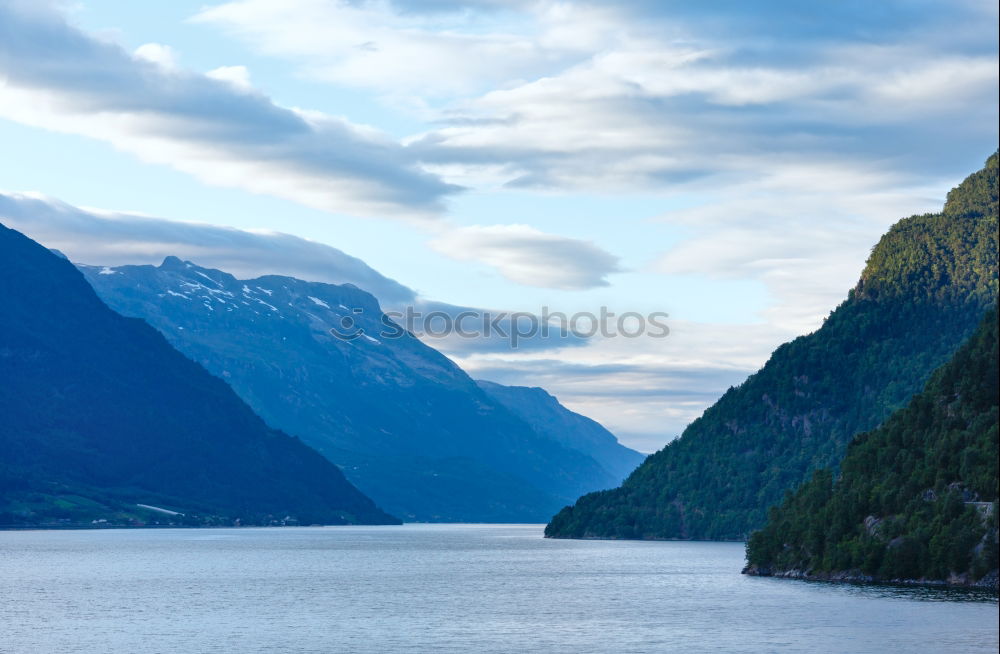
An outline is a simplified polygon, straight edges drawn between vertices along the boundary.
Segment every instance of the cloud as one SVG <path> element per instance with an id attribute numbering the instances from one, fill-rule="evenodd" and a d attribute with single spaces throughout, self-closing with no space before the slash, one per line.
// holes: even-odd
<path id="1" fill-rule="evenodd" d="M 729 368 L 709 370 L 700 368 L 691 370 L 633 365 L 582 365 L 559 360 L 548 359 L 520 363 L 473 366 L 468 371 L 475 377 L 509 385 L 527 385 L 541 387 L 554 394 L 562 404 L 599 422 L 615 434 L 624 445 L 645 453 L 656 451 L 681 434 L 684 428 L 718 398 L 725 389 L 744 380 L 748 372 Z"/>
<path id="2" fill-rule="evenodd" d="M 487 90 L 512 79 L 534 75 L 541 60 L 559 66 L 585 54 L 589 43 L 579 37 L 555 42 L 550 33 L 539 36 L 520 13 L 533 3 L 468 2 L 464 3 L 437 2 L 427 3 L 347 2 L 320 0 L 241 0 L 203 8 L 192 20 L 215 26 L 250 43 L 265 53 L 294 59 L 308 78 L 374 90 L 395 98 L 417 94 L 428 97 L 448 97 Z M 576 12 L 564 10 L 550 20 L 560 20 L 562 32 L 571 31 Z"/>
<path id="3" fill-rule="evenodd" d="M 67 24 L 63 16 L 43 4 L 16 1 L 0 4 L 0 115 L 25 124 L 100 139 L 150 162 L 169 165 L 213 185 L 241 188 L 250 192 L 273 195 L 332 212 L 426 219 L 443 211 L 443 199 L 458 189 L 423 170 L 406 148 L 378 131 L 332 116 L 282 107 L 248 85 L 245 69 L 218 69 L 207 75 L 178 69 L 173 51 L 164 46 L 149 43 L 130 54 L 115 44 L 97 39 Z"/>
<path id="4" fill-rule="evenodd" d="M 137 48 L 133 53 L 136 58 L 153 63 L 164 69 L 175 70 L 178 68 L 177 55 L 173 49 L 166 45 L 154 43 L 147 43 Z"/>
<path id="5" fill-rule="evenodd" d="M 96 265 L 160 264 L 166 256 L 175 256 L 246 278 L 270 274 L 288 275 L 308 280 L 339 284 L 351 283 L 371 293 L 386 304 L 412 303 L 417 299 L 414 291 L 382 275 L 360 260 L 330 246 L 280 232 L 257 232 L 202 223 L 176 221 L 133 214 L 83 209 L 38 194 L 0 193 L 0 221 L 50 248 L 57 249 L 74 262 Z"/>
<path id="6" fill-rule="evenodd" d="M 649 270 L 667 275 L 692 275 L 717 279 L 759 280 L 765 284 L 770 294 L 769 305 L 760 316 L 771 323 L 797 333 L 807 333 L 818 327 L 823 317 L 846 297 L 847 292 L 859 277 L 870 250 L 891 223 L 909 214 L 940 211 L 949 182 L 910 187 L 907 180 L 864 165 L 800 163 L 793 165 L 774 160 L 767 163 L 768 175 L 755 183 L 730 186 L 702 204 L 668 212 L 655 220 L 684 228 L 688 236 L 655 260 Z"/>
<path id="7" fill-rule="evenodd" d="M 439 252 L 456 260 L 481 262 L 496 268 L 506 279 L 522 285 L 556 289 L 575 290 L 607 286 L 606 275 L 619 271 L 617 258 L 591 242 L 545 233 L 526 225 L 514 225 L 468 226 L 449 230 L 431 242 L 432 247 Z"/>
<path id="8" fill-rule="evenodd" d="M 207 72 L 206 76 L 211 78 L 228 82 L 232 84 L 239 89 L 244 90 L 250 90 L 252 86 L 248 69 L 244 66 L 222 66 Z"/>
<path id="9" fill-rule="evenodd" d="M 540 386 L 552 393 L 565 405 L 603 423 L 626 445 L 644 452 L 655 451 L 680 434 L 686 426 L 719 398 L 730 386 L 737 385 L 761 366 L 773 349 L 793 335 L 789 332 L 771 325 L 717 325 L 670 320 L 670 336 L 661 339 L 643 338 L 591 338 L 586 347 L 560 351 L 557 359 L 543 352 L 471 353 L 455 357 L 457 362 L 474 377 L 506 384 Z"/>
<path id="10" fill-rule="evenodd" d="M 962 55 L 923 52 L 909 47 L 858 46 L 831 48 L 827 60 L 793 69 L 784 65 L 750 66 L 732 61 L 733 54 L 710 43 L 681 45 L 639 42 L 605 52 L 560 73 L 471 98 L 450 109 L 441 126 L 409 141 L 426 165 L 448 178 L 457 167 L 495 171 L 494 185 L 524 188 L 620 192 L 647 190 L 666 192 L 703 192 L 731 184 L 766 178 L 767 170 L 760 166 L 760 156 L 804 163 L 828 160 L 881 161 L 884 168 L 918 175 L 939 172 L 958 157 L 975 154 L 996 137 L 995 119 L 997 62 L 994 54 Z M 925 134 L 948 132 L 948 142 L 925 143 Z M 951 151 L 944 162 L 931 162 L 930 149 Z"/>
<path id="11" fill-rule="evenodd" d="M 331 246 L 284 233 L 269 231 L 251 231 L 199 222 L 185 222 L 120 212 L 80 208 L 35 193 L 0 193 L 0 221 L 52 249 L 58 250 L 76 263 L 113 266 L 139 264 L 159 265 L 166 256 L 175 256 L 209 268 L 217 268 L 242 279 L 274 274 L 336 284 L 350 283 L 374 295 L 384 310 L 415 316 L 412 326 L 430 346 L 449 354 L 461 356 L 473 353 L 501 353 L 512 351 L 513 320 L 506 311 L 454 305 L 422 297 L 408 287 L 379 273 L 361 260 Z M 522 324 L 516 343 L 517 349 L 530 352 L 582 347 L 588 339 L 555 327 L 545 333 L 532 333 Z M 473 315 L 462 324 L 471 333 L 487 317 L 491 323 L 490 332 L 480 328 L 475 337 L 463 337 L 455 333 L 436 335 L 444 320 L 453 322 L 461 315 Z"/>
<path id="12" fill-rule="evenodd" d="M 291 59 L 302 74 L 342 86 L 374 90 L 442 124 L 408 141 L 428 167 L 451 181 L 490 178 L 494 186 L 595 191 L 686 190 L 691 180 L 702 180 L 705 187 L 758 177 L 763 172 L 752 155 L 765 153 L 802 161 L 834 156 L 856 161 L 879 160 L 888 169 L 955 173 L 972 156 L 980 158 L 983 140 L 996 141 L 996 58 L 995 3 L 973 1 L 941 5 L 890 0 L 876 8 L 861 2 L 800 4 L 788 0 L 750 9 L 745 3 L 575 2 L 337 2 L 330 0 L 236 0 L 202 10 L 195 20 L 213 25 L 267 53 Z"/>
<path id="13" fill-rule="evenodd" d="M 524 2 L 498 9 L 490 3 L 437 2 L 423 11 L 417 3 L 392 3 L 249 0 L 228 3 L 203 15 L 212 24 L 297 63 L 305 74 L 343 86 L 359 86 L 389 95 L 414 94 L 411 105 L 436 124 L 404 141 L 428 170 L 453 183 L 482 190 L 624 194 L 639 192 L 679 196 L 697 207 L 660 217 L 687 234 L 643 271 L 674 280 L 692 277 L 760 280 L 768 290 L 769 304 L 758 316 L 778 327 L 800 333 L 814 330 L 856 280 L 871 246 L 892 222 L 909 213 L 938 210 L 948 187 L 982 161 L 995 147 L 997 136 L 996 35 L 982 26 L 995 23 L 994 4 L 971 2 L 946 7 L 892 1 L 878 11 L 863 3 L 774 3 L 765 13 L 740 3 Z M 435 247 L 449 257 L 483 261 L 517 283 L 565 288 L 594 286 L 606 279 L 602 273 L 574 282 L 587 267 L 563 267 L 570 279 L 551 278 L 561 267 L 539 270 L 532 246 L 509 243 L 503 234 L 476 227 L 437 239 Z M 407 51 L 407 82 L 396 79 L 392 63 L 318 39 L 286 42 L 310 13 L 350 12 L 359 30 L 388 53 Z M 499 62 L 445 54 L 461 38 L 472 48 L 501 43 L 512 49 Z M 440 77 L 468 81 L 446 90 L 435 87 Z M 343 73 L 365 61 L 363 81 Z M 532 47 L 516 50 L 519 35 L 530 35 Z M 408 49 L 419 32 L 422 46 Z"/>

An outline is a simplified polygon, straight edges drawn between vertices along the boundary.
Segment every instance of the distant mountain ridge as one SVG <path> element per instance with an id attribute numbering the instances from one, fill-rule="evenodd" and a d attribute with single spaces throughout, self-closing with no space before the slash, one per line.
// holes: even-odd
<path id="1" fill-rule="evenodd" d="M 977 330 L 950 361 L 936 371 L 922 392 L 875 430 L 857 436 L 850 445 L 836 482 L 829 470 L 821 470 L 770 512 L 768 523 L 748 540 L 746 574 L 841 580 L 930 582 L 997 587 L 998 549 L 997 515 L 998 487 L 998 399 L 1000 378 L 997 309 L 991 308 Z"/>
<path id="2" fill-rule="evenodd" d="M 815 332 L 780 346 L 761 370 L 728 392 L 685 430 L 681 437 L 650 457 L 617 489 L 588 494 L 553 517 L 545 532 L 552 537 L 741 539 L 765 522 L 767 508 L 780 501 L 785 491 L 804 483 L 816 468 L 837 467 L 853 434 L 875 428 L 923 387 L 931 373 L 948 359 L 975 328 L 982 314 L 997 299 L 997 155 L 950 193 L 942 213 L 909 217 L 894 225 L 873 250 L 858 285 Z"/>
<path id="3" fill-rule="evenodd" d="M 536 430 L 502 402 L 490 396 L 449 359 L 386 321 L 376 298 L 354 286 L 317 283 L 277 275 L 242 281 L 224 272 L 169 257 L 159 266 L 79 267 L 106 303 L 126 315 L 143 318 L 162 332 L 174 346 L 224 380 L 271 425 L 299 437 L 340 466 L 350 480 L 393 514 L 415 521 L 538 522 L 581 493 L 618 484 L 626 473 L 621 460 L 642 457 L 615 442 L 589 449 L 586 437 L 574 447 L 572 438 L 558 440 L 549 429 Z M 594 457 L 612 453 L 608 468 Z"/>
<path id="4" fill-rule="evenodd" d="M 348 482 L 337 468 L 297 439 L 270 428 L 220 380 L 171 347 L 161 334 L 139 319 L 123 317 L 105 306 L 74 265 L 15 231 L 0 225 L 0 416 L 0 525 L 131 524 L 158 516 L 166 521 L 207 521 L 214 524 L 324 523 L 396 524 L 400 521 L 384 512 Z"/>
<path id="5" fill-rule="evenodd" d="M 584 451 L 598 461 L 610 472 L 621 479 L 625 478 L 645 459 L 645 455 L 622 446 L 613 434 L 596 421 L 567 409 L 553 396 L 540 387 L 508 386 L 477 379 L 477 384 L 490 396 L 534 428 L 536 432 L 567 447 Z"/>

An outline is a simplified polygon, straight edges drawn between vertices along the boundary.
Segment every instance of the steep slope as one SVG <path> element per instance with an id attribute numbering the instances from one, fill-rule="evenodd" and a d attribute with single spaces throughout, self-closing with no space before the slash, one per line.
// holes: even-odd
<path id="1" fill-rule="evenodd" d="M 478 379 L 477 384 L 490 396 L 528 424 L 541 436 L 555 441 L 567 448 L 577 450 L 600 462 L 612 475 L 610 487 L 620 484 L 644 459 L 645 455 L 623 446 L 611 432 L 595 421 L 567 409 L 553 396 L 540 387 L 507 386 Z"/>
<path id="2" fill-rule="evenodd" d="M 485 393 L 450 360 L 385 319 L 375 297 L 353 286 L 307 282 L 289 277 L 268 276 L 246 281 L 170 257 L 160 266 L 80 267 L 107 304 L 126 315 L 141 317 L 160 330 L 174 346 L 223 379 L 270 424 L 302 439 L 341 467 L 349 479 L 389 511 L 410 521 L 542 521 L 582 492 L 613 486 L 619 481 L 590 456 L 538 433 Z"/>
<path id="3" fill-rule="evenodd" d="M 816 332 L 780 346 L 761 370 L 728 392 L 685 430 L 681 437 L 650 457 L 617 489 L 585 496 L 553 518 L 545 533 L 553 537 L 740 539 L 764 523 L 767 508 L 780 500 L 786 490 L 805 482 L 814 470 L 838 464 L 853 434 L 873 429 L 920 390 L 933 370 L 947 360 L 974 329 L 982 313 L 997 298 L 997 154 L 949 194 L 943 213 L 909 217 L 895 224 L 874 249 L 857 286 Z"/>
<path id="4" fill-rule="evenodd" d="M 998 493 L 998 343 L 997 314 L 992 308 L 968 342 L 933 375 L 923 391 L 876 430 L 857 436 L 849 447 L 836 483 L 830 470 L 817 471 L 813 478 L 771 511 L 766 527 L 750 536 L 747 548 L 748 567 L 744 572 L 754 574 L 846 579 L 947 581 L 965 584 L 977 582 L 992 571 L 991 584 L 995 586 L 998 561 L 996 508 Z"/>
<path id="5" fill-rule="evenodd" d="M 269 428 L 220 380 L 172 348 L 158 332 L 140 320 L 124 317 L 107 308 L 72 264 L 15 231 L 0 225 L 0 450 L 0 524 L 40 524 L 63 518 L 73 521 L 118 520 L 139 504 L 169 507 L 188 516 L 195 513 L 221 520 L 266 523 L 289 516 L 301 523 L 397 523 L 346 481 L 340 471 L 300 441 Z"/>

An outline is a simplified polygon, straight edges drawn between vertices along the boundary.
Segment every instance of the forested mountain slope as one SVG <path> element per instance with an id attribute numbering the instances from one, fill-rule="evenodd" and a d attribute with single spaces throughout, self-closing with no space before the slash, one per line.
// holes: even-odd
<path id="1" fill-rule="evenodd" d="M 837 466 L 854 434 L 875 428 L 923 387 L 931 373 L 948 359 L 975 328 L 985 309 L 997 300 L 997 154 L 992 155 L 984 167 L 950 192 L 942 213 L 906 217 L 891 228 L 874 248 L 857 285 L 817 331 L 780 346 L 761 370 L 728 392 L 685 430 L 681 437 L 650 457 L 617 489 L 585 495 L 553 518 L 545 534 L 556 537 L 741 539 L 764 523 L 768 508 L 781 500 L 785 491 L 804 483 L 816 469 Z"/>
<path id="2" fill-rule="evenodd" d="M 158 516 L 165 521 L 201 521 L 269 524 L 290 518 L 299 523 L 398 523 L 350 484 L 336 467 L 298 440 L 270 428 L 219 379 L 171 347 L 159 333 L 143 321 L 118 315 L 103 303 L 74 265 L 24 236 L 0 225 L 0 504 L 0 525 L 27 525 L 76 523 L 129 524 Z M 176 512 L 156 511 L 139 505 L 150 505 Z"/>
<path id="3" fill-rule="evenodd" d="M 830 470 L 815 471 L 813 478 L 772 510 L 765 528 L 751 535 L 747 548 L 749 574 L 848 579 L 946 581 L 971 584 L 992 572 L 991 583 L 995 587 L 998 556 L 997 540 L 998 460 L 998 344 L 997 313 L 991 309 L 975 333 L 950 361 L 935 372 L 922 393 L 875 430 L 857 436 L 850 445 L 836 483 Z"/>

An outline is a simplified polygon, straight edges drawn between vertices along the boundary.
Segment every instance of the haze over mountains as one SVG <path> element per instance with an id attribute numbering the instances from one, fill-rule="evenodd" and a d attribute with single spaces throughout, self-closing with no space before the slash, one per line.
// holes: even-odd
<path id="1" fill-rule="evenodd" d="M 230 274 L 169 257 L 159 266 L 80 267 L 100 296 L 117 312 L 144 319 L 164 333 L 172 345 L 227 382 L 269 424 L 301 438 L 343 469 L 345 476 L 387 510 L 409 521 L 542 521 L 581 493 L 617 485 L 644 457 L 620 445 L 612 435 L 597 424 L 565 409 L 542 391 L 478 385 L 446 357 L 384 319 L 377 298 L 351 285 L 324 284 L 275 275 L 240 281 Z"/>
<path id="2" fill-rule="evenodd" d="M 767 509 L 820 468 L 836 468 L 854 434 L 877 426 L 908 400 L 964 341 L 997 297 L 997 155 L 952 192 L 942 213 L 904 218 L 875 246 L 859 283 L 819 330 L 780 347 L 761 371 L 727 393 L 676 442 L 645 460 L 595 422 L 569 411 L 544 390 L 474 381 L 453 362 L 386 318 L 376 297 L 350 284 L 329 284 L 273 275 L 246 280 L 170 256 L 158 266 L 78 266 L 94 289 L 64 271 L 70 264 L 9 229 L 5 233 L 11 252 L 7 294 L 17 299 L 5 317 L 6 373 L 13 382 L 5 400 L 12 416 L 4 443 L 15 452 L 3 472 L 7 520 L 68 519 L 96 509 L 139 521 L 136 505 L 166 506 L 213 520 L 342 522 L 461 521 L 542 521 L 582 494 L 549 523 L 549 536 L 635 538 L 739 538 L 763 524 Z M 133 338 L 159 343 L 142 357 L 121 357 Z M 101 304 L 92 289 L 116 312 L 147 321 L 167 338 L 158 340 L 139 322 L 125 320 Z M 47 307 L 60 296 L 68 307 L 83 303 L 70 319 Z M 52 350 L 50 369 L 24 363 L 47 348 Z M 158 357 L 186 370 L 180 380 L 163 373 Z M 214 389 L 188 404 L 183 401 L 186 386 Z M 189 453 L 178 445 L 178 438 L 198 441 Z M 53 270 L 43 283 L 30 266 Z M 131 439 L 156 441 L 140 452 Z M 619 489 L 610 490 L 641 462 Z M 106 370 L 96 364 L 104 356 L 111 362 Z M 24 408 L 49 407 L 37 415 Z"/>
<path id="3" fill-rule="evenodd" d="M 650 457 L 617 489 L 589 494 L 555 516 L 546 529 L 547 536 L 560 537 L 741 539 L 764 523 L 768 508 L 780 501 L 785 492 L 805 482 L 816 468 L 836 468 L 854 434 L 875 428 L 923 388 L 931 373 L 952 356 L 997 299 L 997 154 L 992 155 L 984 167 L 951 191 L 942 213 L 912 216 L 899 221 L 875 246 L 857 285 L 817 331 L 780 346 L 761 370 L 731 390 L 688 427 L 680 438 Z"/>
<path id="4" fill-rule="evenodd" d="M 594 458 L 613 475 L 623 479 L 645 459 L 645 455 L 622 446 L 614 435 L 599 423 L 587 417 L 571 411 L 562 406 L 555 397 L 539 387 L 508 386 L 478 379 L 477 384 L 491 397 L 529 424 L 539 435 L 556 441 L 569 448 L 584 451 Z"/>
<path id="5" fill-rule="evenodd" d="M 99 520 L 114 524 L 130 524 L 159 519 L 198 524 L 344 523 L 391 524 L 398 522 L 352 486 L 335 466 L 298 440 L 267 426 L 226 384 L 171 347 L 159 333 L 141 320 L 123 317 L 106 306 L 72 264 L 19 233 L 0 225 L 0 294 L 4 299 L 0 318 L 0 416 L 0 524 L 53 525 Z"/>

